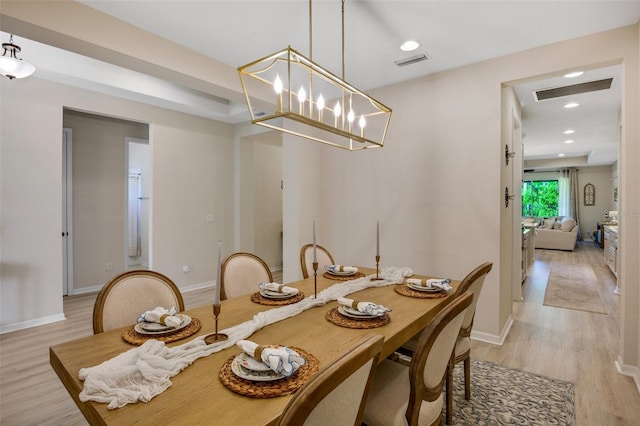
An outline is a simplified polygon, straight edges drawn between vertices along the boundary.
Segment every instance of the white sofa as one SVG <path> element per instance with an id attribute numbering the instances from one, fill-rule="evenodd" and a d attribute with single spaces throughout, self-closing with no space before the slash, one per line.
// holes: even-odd
<path id="1" fill-rule="evenodd" d="M 535 241 L 535 248 L 574 251 L 578 233 L 578 227 L 574 219 L 570 217 L 554 218 L 547 218 L 543 219 L 539 222 L 534 218 L 525 218 L 525 222 L 536 222 L 541 224 L 536 228 Z"/>

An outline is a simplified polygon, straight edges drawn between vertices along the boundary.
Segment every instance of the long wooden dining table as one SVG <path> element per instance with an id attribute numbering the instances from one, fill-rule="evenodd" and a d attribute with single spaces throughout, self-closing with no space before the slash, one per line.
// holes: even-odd
<path id="1" fill-rule="evenodd" d="M 199 359 L 171 379 L 173 385 L 147 403 L 140 402 L 109 410 L 104 403 L 80 401 L 79 396 L 84 384 L 79 378 L 80 369 L 97 365 L 135 347 L 122 339 L 124 328 L 79 339 L 50 347 L 50 363 L 67 390 L 90 424 L 126 425 L 130 424 L 175 425 L 213 424 L 218 425 L 275 425 L 291 395 L 263 399 L 243 396 L 228 390 L 219 379 L 218 374 L 225 361 L 241 351 L 235 346 Z M 364 336 L 375 334 L 384 335 L 383 359 L 392 354 L 396 349 L 426 326 L 438 312 L 452 300 L 454 291 L 444 298 L 423 299 L 408 297 L 394 291 L 394 284 L 389 286 L 368 288 L 347 297 L 369 301 L 391 308 L 389 323 L 381 327 L 366 329 L 345 328 L 329 322 L 325 317 L 328 310 L 339 305 L 335 301 L 305 311 L 295 316 L 267 326 L 254 333 L 248 339 L 260 344 L 275 344 L 298 347 L 317 357 L 320 369 L 347 352 Z M 273 308 L 252 302 L 248 295 L 222 301 L 218 327 L 222 330 L 252 319 L 255 314 Z M 197 333 L 184 340 L 166 344 L 170 346 L 179 345 L 197 337 L 214 333 L 214 320 L 211 304 L 184 312 L 200 321 L 203 327 Z M 300 289 L 306 297 L 314 295 L 314 277 L 286 284 Z M 317 291 L 342 283 L 317 275 Z M 359 268 L 366 274 L 376 274 L 375 269 Z M 451 284 L 455 291 L 460 282 L 455 280 Z M 413 278 L 434 278 L 416 274 Z"/>

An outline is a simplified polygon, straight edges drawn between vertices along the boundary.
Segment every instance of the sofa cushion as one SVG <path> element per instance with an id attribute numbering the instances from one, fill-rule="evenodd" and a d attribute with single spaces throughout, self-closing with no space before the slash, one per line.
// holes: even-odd
<path id="1" fill-rule="evenodd" d="M 552 229 L 553 229 L 554 224 L 555 222 L 555 218 L 546 218 L 548 219 L 544 219 L 543 226 L 543 228 Z"/>
<path id="2" fill-rule="evenodd" d="M 576 226 L 576 222 L 573 218 L 569 217 L 565 217 L 562 222 L 560 228 L 562 231 L 569 232 Z"/>
<path id="3" fill-rule="evenodd" d="M 553 229 L 555 230 L 557 230 L 561 229 L 561 222 L 556 220 L 555 224 L 554 222 Z"/>

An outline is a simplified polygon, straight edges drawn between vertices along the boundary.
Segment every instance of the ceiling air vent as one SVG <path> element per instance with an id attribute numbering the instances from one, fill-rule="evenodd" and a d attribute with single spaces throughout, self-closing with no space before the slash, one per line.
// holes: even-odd
<path id="1" fill-rule="evenodd" d="M 602 90 L 606 90 L 611 88 L 613 78 L 604 79 L 588 82 L 542 90 L 534 91 L 534 96 L 536 101 L 540 101 L 578 94 Z"/>
<path id="2" fill-rule="evenodd" d="M 396 65 L 401 67 L 414 64 L 420 62 L 425 61 L 429 58 L 428 57 L 425 53 L 406 58 L 395 61 L 394 62 Z"/>

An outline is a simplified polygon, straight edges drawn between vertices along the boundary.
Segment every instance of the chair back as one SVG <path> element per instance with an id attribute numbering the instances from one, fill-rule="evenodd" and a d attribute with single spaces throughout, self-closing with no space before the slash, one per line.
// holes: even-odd
<path id="1" fill-rule="evenodd" d="M 442 391 L 445 381 L 447 367 L 450 361 L 466 310 L 471 304 L 473 297 L 469 292 L 456 298 L 438 314 L 424 330 L 420 337 L 410 365 L 409 373 L 410 377 L 410 395 L 405 417 L 410 425 L 417 425 L 422 401 L 432 402 L 442 398 Z"/>
<path id="2" fill-rule="evenodd" d="M 174 283 L 166 276 L 157 272 L 145 270 L 136 270 L 122 273 L 111 279 L 100 291 L 94 304 L 93 317 L 93 330 L 96 334 L 134 324 L 141 313 L 161 306 L 167 308 L 175 307 L 179 311 L 184 311 L 184 303 L 180 291 Z"/>
<path id="3" fill-rule="evenodd" d="M 294 426 L 355 425 L 361 425 L 366 400 L 372 383 L 375 369 L 383 347 L 383 337 L 379 335 L 372 335 L 362 340 L 350 351 L 320 370 L 298 390 L 285 408 L 277 425 L 282 426 Z"/>
<path id="4" fill-rule="evenodd" d="M 258 291 L 258 283 L 268 283 L 273 281 L 272 274 L 267 264 L 259 257 L 251 253 L 239 252 L 228 256 L 222 261 L 220 283 L 221 289 L 220 294 L 222 300 L 233 298 L 252 293 Z"/>
<path id="5" fill-rule="evenodd" d="M 307 244 L 302 246 L 300 253 L 300 261 L 303 278 L 308 278 L 313 271 L 313 244 Z M 321 275 L 325 270 L 325 266 L 329 266 L 335 264 L 334 259 L 328 250 L 320 245 L 316 245 L 316 249 L 318 266 L 318 272 L 319 270 Z"/>
<path id="6" fill-rule="evenodd" d="M 457 289 L 455 295 L 456 297 L 465 293 L 466 292 L 473 294 L 473 299 L 470 307 L 466 312 L 461 328 L 460 335 L 462 337 L 466 337 L 470 336 L 476 309 L 482 287 L 486 277 L 492 268 L 492 262 L 485 262 L 469 273 L 463 280 Z"/>

